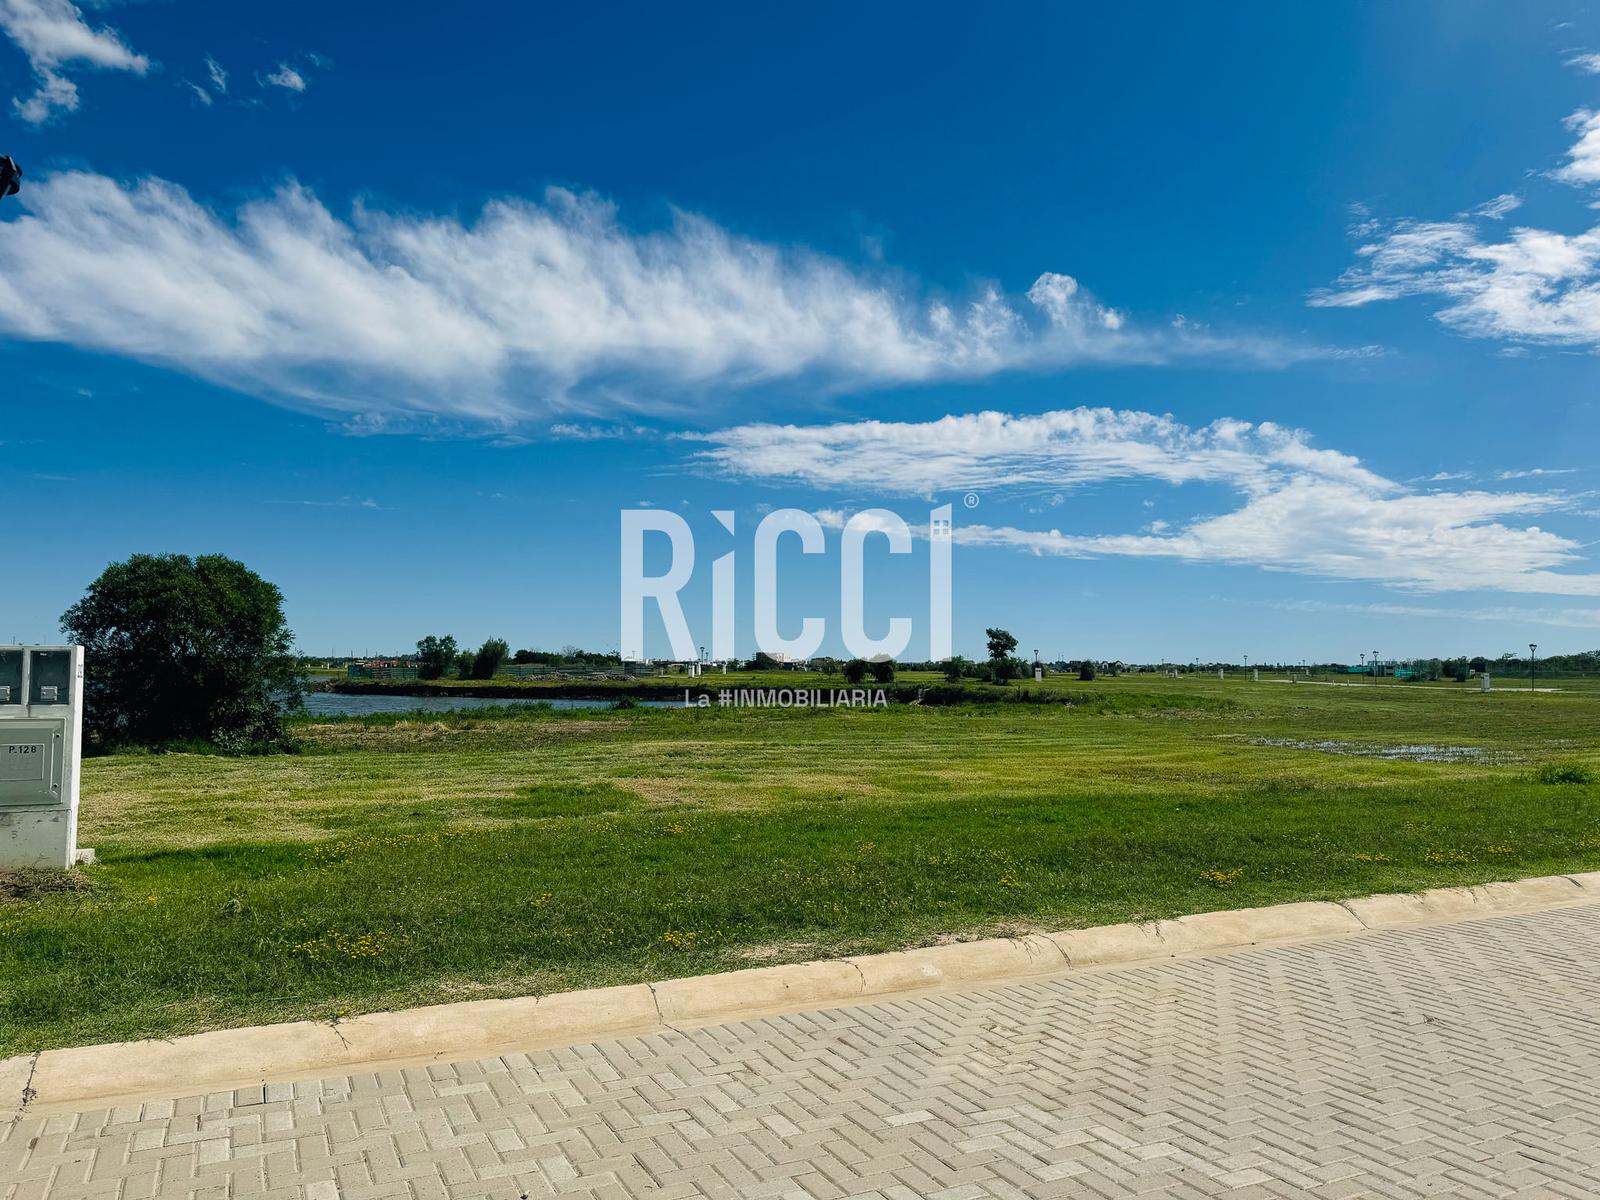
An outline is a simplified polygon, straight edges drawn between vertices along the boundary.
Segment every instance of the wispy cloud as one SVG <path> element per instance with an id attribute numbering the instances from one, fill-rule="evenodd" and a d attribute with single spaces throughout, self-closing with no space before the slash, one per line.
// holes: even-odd
<path id="1" fill-rule="evenodd" d="M 80 104 L 77 86 L 64 72 L 65 67 L 80 65 L 103 69 L 129 71 L 143 76 L 151 65 L 146 57 L 130 49 L 115 30 L 106 25 L 95 29 L 86 23 L 80 9 L 68 0 L 0 0 L 0 29 L 24 52 L 34 73 L 37 88 L 30 96 L 12 100 L 17 116 L 31 124 L 41 124 L 59 113 L 75 111 Z"/>
<path id="2" fill-rule="evenodd" d="M 1523 200 L 1518 196 L 1507 192 L 1475 208 L 1471 214 L 1493 220 L 1500 220 L 1523 205 Z"/>
<path id="3" fill-rule="evenodd" d="M 1600 597 L 1600 574 L 1562 572 L 1582 559 L 1577 542 L 1534 526 L 1508 523 L 1571 507 L 1571 499 L 1558 493 L 1435 490 L 1420 494 L 1367 469 L 1353 456 L 1315 447 L 1301 430 L 1225 419 L 1197 429 L 1153 413 L 1075 408 L 1028 417 L 989 412 L 918 423 L 860 422 L 810 426 L 744 425 L 708 434 L 694 461 L 720 474 L 827 490 L 925 496 L 966 490 L 1070 487 L 1114 480 L 1141 479 L 1171 486 L 1199 482 L 1228 485 L 1243 501 L 1232 511 L 1129 533 L 1077 532 L 972 524 L 957 525 L 957 539 L 968 545 L 1009 547 L 1034 553 L 1078 557 L 1121 556 L 1246 565 L 1428 591 L 1484 589 Z"/>
<path id="4" fill-rule="evenodd" d="M 627 440 L 659 435 L 659 431 L 641 425 L 558 422 L 549 426 L 545 432 L 553 439 L 575 441 L 604 441 Z"/>
<path id="5" fill-rule="evenodd" d="M 1310 304 L 1321 307 L 1353 307 L 1410 296 L 1432 296 L 1445 302 L 1435 315 L 1445 325 L 1470 336 L 1552 344 L 1593 345 L 1600 343 L 1600 225 L 1576 235 L 1516 227 L 1504 241 L 1485 238 L 1469 222 L 1401 222 L 1395 223 L 1356 251 L 1362 263 L 1346 272 L 1334 287 L 1312 294 Z"/>
<path id="6" fill-rule="evenodd" d="M 1578 139 L 1570 149 L 1565 163 L 1554 172 L 1554 176 L 1567 182 L 1582 185 L 1600 183 L 1600 112 L 1580 108 L 1567 119 L 1567 127 L 1577 133 Z"/>
<path id="7" fill-rule="evenodd" d="M 929 422 L 844 422 L 811 426 L 749 424 L 700 435 L 711 447 L 696 454 L 699 462 L 730 475 L 787 481 L 821 489 L 851 489 L 867 486 L 889 494 L 926 496 L 982 488 L 1060 487 L 1118 479 L 1153 479 L 1164 483 L 1221 482 L 1264 488 L 1278 471 L 1305 471 L 1379 492 L 1398 491 L 1400 487 L 1362 467 L 1355 457 L 1310 446 L 1305 433 L 1273 424 L 1224 419 L 1196 429 L 1169 417 L 1138 411 L 1083 407 L 1024 416 L 993 412 L 948 416 Z"/>
<path id="8" fill-rule="evenodd" d="M 264 76 L 262 82 L 267 85 L 298 93 L 306 90 L 307 84 L 305 77 L 299 70 L 285 63 L 280 63 L 277 68 Z"/>
<path id="9" fill-rule="evenodd" d="M 1435 315 L 1441 322 L 1468 336 L 1537 344 L 1600 347 L 1600 225 L 1572 233 L 1517 226 L 1506 232 L 1484 230 L 1477 220 L 1501 220 L 1521 205 L 1521 198 L 1508 192 L 1454 220 L 1361 220 L 1355 227 L 1358 261 L 1330 287 L 1312 293 L 1308 302 L 1315 307 L 1355 307 L 1407 297 L 1427 297 L 1442 302 Z M 1580 108 L 1565 123 L 1578 135 L 1563 163 L 1548 172 L 1549 178 L 1584 186 L 1600 183 L 1600 112 Z M 1580 56 L 1568 62 L 1588 69 L 1588 58 Z M 1521 352 L 1513 345 L 1504 352 Z"/>
<path id="10" fill-rule="evenodd" d="M 205 56 L 208 79 L 216 92 L 225 94 L 228 90 L 228 73 L 214 57 L 209 54 Z"/>
<path id="11" fill-rule="evenodd" d="M 1593 53 L 1585 52 L 1571 55 L 1564 60 L 1566 65 L 1588 74 L 1600 74 L 1600 53 Z"/>
<path id="12" fill-rule="evenodd" d="M 319 508 L 355 508 L 376 511 L 383 511 L 384 507 L 371 498 L 345 496 L 335 499 L 267 500 L 269 504 Z"/>
<path id="13" fill-rule="evenodd" d="M 1019 298 L 985 286 L 961 301 L 928 293 L 901 275 L 738 236 L 702 217 L 676 211 L 667 229 L 636 233 L 602 199 L 551 188 L 540 201 L 506 199 L 489 204 L 475 222 L 376 211 L 358 204 L 348 221 L 335 215 L 308 190 L 291 184 L 225 218 L 161 179 L 128 184 L 76 171 L 45 178 L 22 194 L 31 215 L 0 224 L 0 330 L 25 338 L 64 342 L 173 366 L 249 391 L 346 416 L 373 430 L 415 417 L 510 423 L 554 413 L 668 408 L 713 385 L 730 390 L 775 380 L 867 387 L 1096 363 L 1158 363 L 1204 359 L 1274 365 L 1328 352 L 1260 337 L 1216 334 L 1186 323 L 1144 326 L 1100 302 L 1069 276 L 1047 271 Z"/>
<path id="14" fill-rule="evenodd" d="M 1600 628 L 1600 608 L 1532 608 L 1517 606 L 1499 606 L 1462 608 L 1386 603 L 1345 603 L 1310 600 L 1269 601 L 1272 607 L 1289 611 L 1314 613 L 1341 612 L 1380 616 L 1412 617 L 1433 622 L 1452 620 L 1524 625 L 1528 624 L 1585 629 Z"/>
<path id="15" fill-rule="evenodd" d="M 1496 476 L 1498 480 L 1507 481 L 1550 476 L 1557 476 L 1573 474 L 1577 472 L 1578 468 L 1532 468 L 1530 469 L 1512 469 L 1500 471 Z"/>

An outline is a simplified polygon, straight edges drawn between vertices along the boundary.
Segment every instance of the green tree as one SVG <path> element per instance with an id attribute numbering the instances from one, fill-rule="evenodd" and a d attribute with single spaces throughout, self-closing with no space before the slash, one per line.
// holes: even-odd
<path id="1" fill-rule="evenodd" d="M 1004 629 L 996 628 L 986 628 L 987 647 L 990 659 L 996 662 L 1008 658 L 1016 648 L 1018 644 L 1017 638 Z"/>
<path id="2" fill-rule="evenodd" d="M 870 672 L 875 682 L 882 684 L 892 682 L 895 676 L 895 665 L 893 661 L 888 659 L 880 659 L 870 662 Z"/>
<path id="3" fill-rule="evenodd" d="M 455 662 L 458 654 L 457 643 L 452 636 L 440 637 L 429 635 L 418 641 L 416 648 L 419 679 L 437 679 L 443 677 Z"/>
<path id="4" fill-rule="evenodd" d="M 948 682 L 957 683 L 963 679 L 967 665 L 966 661 L 963 657 L 958 655 L 944 661 L 942 667 L 945 678 Z"/>
<path id="5" fill-rule="evenodd" d="M 283 711 L 300 705 L 302 687 L 278 588 L 234 560 L 218 555 L 140 554 L 109 566 L 60 620 L 65 635 L 86 647 L 86 728 L 95 743 L 159 745 L 188 740 L 207 741 L 226 749 L 284 744 Z"/>
<path id="6" fill-rule="evenodd" d="M 846 681 L 851 684 L 858 684 L 864 681 L 870 665 L 865 660 L 858 658 L 853 658 L 844 663 L 843 674 Z"/>
<path id="7" fill-rule="evenodd" d="M 486 640 L 473 656 L 470 672 L 470 677 L 477 680 L 487 680 L 493 678 L 510 652 L 508 643 L 504 639 L 492 638 Z"/>

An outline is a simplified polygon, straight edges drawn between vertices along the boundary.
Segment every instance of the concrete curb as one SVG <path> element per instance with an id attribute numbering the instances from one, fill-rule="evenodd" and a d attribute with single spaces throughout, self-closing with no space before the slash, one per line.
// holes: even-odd
<path id="1" fill-rule="evenodd" d="M 333 1023 L 299 1022 L 216 1031 L 177 1038 L 54 1050 L 0 1060 L 0 1117 L 69 1105 L 221 1091 L 246 1086 L 424 1063 L 453 1061 L 673 1030 L 676 1026 L 715 1024 L 782 1012 L 872 1001 L 942 988 L 998 984 L 1089 968 L 1146 962 L 1270 943 L 1277 944 L 1600 902 L 1600 872 L 1456 888 L 1213 912 L 1142 924 L 1126 924 L 952 944 L 881 954 L 534 997 L 466 1002 L 371 1014 Z"/>

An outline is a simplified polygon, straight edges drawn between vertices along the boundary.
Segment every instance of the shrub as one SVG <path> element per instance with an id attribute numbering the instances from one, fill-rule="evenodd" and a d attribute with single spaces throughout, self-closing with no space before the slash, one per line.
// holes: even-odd
<path id="1" fill-rule="evenodd" d="M 895 663 L 891 660 L 874 660 L 870 665 L 870 672 L 875 682 L 882 683 L 892 682 L 895 676 Z"/>
<path id="2" fill-rule="evenodd" d="M 852 658 L 844 664 L 843 673 L 846 681 L 852 684 L 859 684 L 864 680 L 870 666 L 865 660 L 858 658 Z"/>
<path id="3" fill-rule="evenodd" d="M 1542 764 L 1534 773 L 1535 782 L 1548 785 L 1586 785 L 1595 783 L 1597 779 L 1596 772 L 1585 763 L 1570 761 Z"/>

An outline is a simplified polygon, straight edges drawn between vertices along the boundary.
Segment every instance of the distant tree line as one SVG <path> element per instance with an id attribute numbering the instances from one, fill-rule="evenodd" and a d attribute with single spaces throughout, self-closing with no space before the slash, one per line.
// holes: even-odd
<path id="1" fill-rule="evenodd" d="M 461 679 L 490 680 L 508 663 L 520 666 L 547 666 L 553 671 L 565 666 L 592 668 L 621 667 L 621 659 L 617 654 L 587 651 L 571 646 L 555 651 L 520 649 L 513 653 L 505 639 L 491 637 L 475 650 L 461 648 L 454 637 L 430 635 L 418 641 L 415 655 L 420 679 L 438 679 L 453 674 Z"/>

